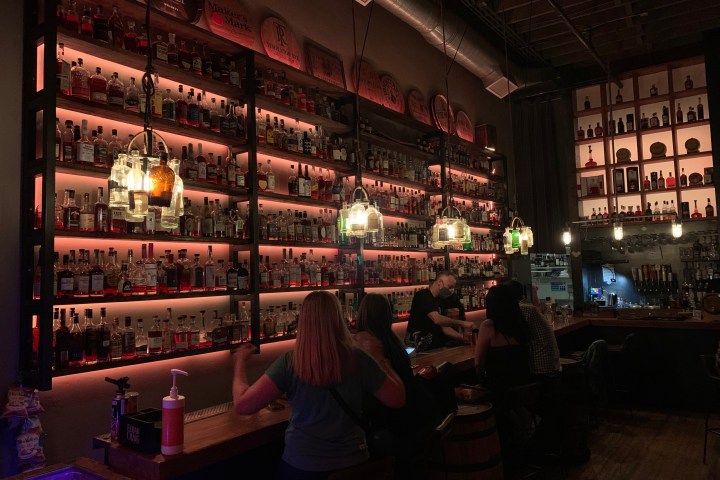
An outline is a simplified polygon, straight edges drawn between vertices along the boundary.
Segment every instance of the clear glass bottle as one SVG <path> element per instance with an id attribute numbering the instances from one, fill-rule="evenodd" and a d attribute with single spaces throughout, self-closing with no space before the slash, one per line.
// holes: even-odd
<path id="1" fill-rule="evenodd" d="M 122 359 L 122 332 L 120 328 L 119 319 L 118 317 L 115 317 L 112 326 L 110 337 L 110 357 L 111 361 L 116 361 Z"/>
<path id="2" fill-rule="evenodd" d="M 124 328 L 121 333 L 121 353 L 122 359 L 131 359 L 137 357 L 136 344 L 136 332 L 132 327 L 131 316 L 125 316 L 124 321 Z"/>
<path id="3" fill-rule="evenodd" d="M 90 76 L 88 72 L 84 67 L 82 58 L 78 58 L 77 64 L 74 65 L 71 69 L 71 95 L 74 97 L 86 100 L 90 100 Z"/>
<path id="4" fill-rule="evenodd" d="M 93 102 L 106 105 L 108 104 L 108 82 L 106 78 L 102 73 L 100 67 L 96 67 L 95 74 L 91 76 L 89 80 L 90 94 L 90 98 Z"/>
<path id="5" fill-rule="evenodd" d="M 145 334 L 143 327 L 143 319 L 137 318 L 137 329 L 135 337 L 135 352 L 137 357 L 144 357 L 148 355 L 148 338 Z"/>
<path id="6" fill-rule="evenodd" d="M 158 316 L 153 316 L 153 325 L 148 332 L 148 354 L 152 356 L 153 355 L 157 355 L 163 353 L 163 333 L 162 329 L 160 325 L 160 320 Z"/>
<path id="7" fill-rule="evenodd" d="M 124 105 L 124 109 L 128 111 L 136 112 L 140 112 L 140 104 L 139 91 L 135 84 L 135 78 L 131 76 L 130 83 L 125 92 Z"/>

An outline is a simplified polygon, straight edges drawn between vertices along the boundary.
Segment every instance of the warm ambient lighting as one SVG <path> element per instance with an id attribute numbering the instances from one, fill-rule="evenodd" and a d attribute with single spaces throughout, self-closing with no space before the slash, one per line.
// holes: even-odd
<path id="1" fill-rule="evenodd" d="M 353 201 L 353 205 L 344 204 L 340 212 L 340 219 L 341 227 L 348 236 L 355 237 L 364 238 L 367 233 L 376 233 L 382 230 L 383 226 L 383 218 L 381 213 L 372 205 L 370 205 L 367 192 L 362 186 L 357 186 L 352 195 Z M 359 191 L 363 195 L 357 195 Z"/>
<path id="2" fill-rule="evenodd" d="M 572 240 L 571 232 L 569 228 L 567 228 L 563 231 L 562 238 L 563 243 L 565 246 L 569 246 Z"/>
<path id="3" fill-rule="evenodd" d="M 463 249 L 465 244 L 470 243 L 470 229 L 464 218 L 461 218 L 459 210 L 453 206 L 449 206 L 442 210 L 441 215 L 437 219 L 432 231 L 432 247 L 438 249 L 448 246 L 460 249 Z M 457 212 L 457 217 L 454 213 Z"/>
<path id="4" fill-rule="evenodd" d="M 504 249 L 506 254 L 511 254 L 519 252 L 523 255 L 528 255 L 529 248 L 531 248 L 534 244 L 534 236 L 531 227 L 525 225 L 523 221 L 520 217 L 514 217 L 510 227 L 506 227 L 503 237 L 503 241 Z"/>
<path id="5" fill-rule="evenodd" d="M 613 231 L 614 239 L 618 241 L 622 240 L 624 236 L 622 223 L 616 223 L 613 228 Z"/>
<path id="6" fill-rule="evenodd" d="M 672 233 L 672 237 L 677 239 L 682 237 L 682 224 L 680 220 L 679 219 L 675 219 L 672 223 L 671 228 Z"/>

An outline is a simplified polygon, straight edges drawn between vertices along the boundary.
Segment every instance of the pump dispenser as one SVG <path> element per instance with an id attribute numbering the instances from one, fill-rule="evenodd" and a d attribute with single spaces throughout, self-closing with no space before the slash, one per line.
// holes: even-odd
<path id="1" fill-rule="evenodd" d="M 170 372 L 173 378 L 172 388 L 170 389 L 169 396 L 164 397 L 162 403 L 162 422 L 161 445 L 161 453 L 164 455 L 173 455 L 182 453 L 184 440 L 184 421 L 185 397 L 178 394 L 178 390 L 176 384 L 176 378 L 178 374 L 188 376 L 187 372 L 177 369 L 171 369 Z"/>

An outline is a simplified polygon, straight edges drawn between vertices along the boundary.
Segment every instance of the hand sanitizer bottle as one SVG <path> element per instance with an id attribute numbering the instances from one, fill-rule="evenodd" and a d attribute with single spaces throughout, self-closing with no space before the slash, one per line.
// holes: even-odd
<path id="1" fill-rule="evenodd" d="M 184 440 L 184 421 L 185 397 L 178 394 L 178 390 L 176 384 L 176 377 L 178 374 L 188 376 L 187 372 L 177 369 L 171 369 L 170 372 L 173 378 L 173 383 L 169 395 L 163 398 L 162 405 L 161 453 L 164 455 L 173 455 L 182 453 Z"/>

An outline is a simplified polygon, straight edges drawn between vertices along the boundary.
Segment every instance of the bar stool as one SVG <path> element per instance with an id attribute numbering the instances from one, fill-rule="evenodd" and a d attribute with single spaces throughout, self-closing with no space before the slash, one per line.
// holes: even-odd
<path id="1" fill-rule="evenodd" d="M 328 478 L 328 480 L 366 480 L 370 479 L 385 480 L 392 480 L 394 476 L 394 457 L 385 457 L 380 459 L 368 461 L 357 465 L 333 472 Z"/>
<path id="2" fill-rule="evenodd" d="M 705 425 L 703 456 L 703 464 L 706 464 L 707 446 L 708 434 L 711 433 L 720 436 L 720 426 L 709 427 L 709 421 L 713 405 L 720 403 L 720 376 L 717 370 L 714 355 L 700 355 L 701 364 L 705 374 L 706 386 L 706 391 L 704 396 L 706 404 Z"/>

